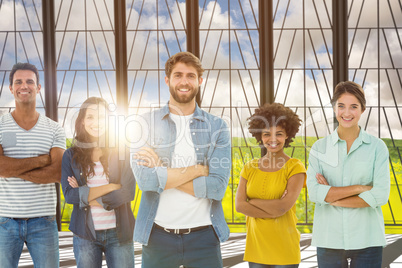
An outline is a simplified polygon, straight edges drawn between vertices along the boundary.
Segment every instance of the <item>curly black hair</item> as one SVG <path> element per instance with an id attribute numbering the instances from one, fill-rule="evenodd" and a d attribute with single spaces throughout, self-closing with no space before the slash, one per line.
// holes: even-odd
<path id="1" fill-rule="evenodd" d="M 278 126 L 282 127 L 285 131 L 288 138 L 286 139 L 284 147 L 288 147 L 299 130 L 301 124 L 301 120 L 296 113 L 289 108 L 279 103 L 274 103 L 270 104 L 265 104 L 261 107 L 256 109 L 254 114 L 249 118 L 249 131 L 256 139 L 259 144 L 263 143 L 261 137 L 263 129 L 268 129 L 273 126 Z"/>

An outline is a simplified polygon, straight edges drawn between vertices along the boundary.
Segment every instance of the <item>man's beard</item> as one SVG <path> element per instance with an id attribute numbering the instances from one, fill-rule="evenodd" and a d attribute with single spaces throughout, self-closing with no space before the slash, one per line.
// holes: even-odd
<path id="1" fill-rule="evenodd" d="M 187 87 L 180 86 L 182 87 L 177 86 L 174 89 L 169 83 L 169 89 L 170 93 L 174 100 L 178 103 L 190 103 L 195 97 L 199 90 L 198 89 L 191 86 L 185 86 Z M 186 88 L 190 89 L 190 93 L 192 94 L 186 95 L 182 94 L 184 95 L 179 96 L 178 92 L 178 88 Z"/>

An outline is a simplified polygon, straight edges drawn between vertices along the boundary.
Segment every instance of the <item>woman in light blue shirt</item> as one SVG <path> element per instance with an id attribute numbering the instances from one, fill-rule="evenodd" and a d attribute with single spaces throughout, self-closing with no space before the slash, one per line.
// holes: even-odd
<path id="1" fill-rule="evenodd" d="M 334 95 L 331 101 L 339 126 L 331 135 L 317 141 L 310 150 L 307 184 L 310 199 L 315 204 L 312 245 L 317 247 L 318 266 L 326 268 L 339 268 L 348 267 L 348 258 L 351 262 L 351 267 L 362 268 L 381 268 L 383 246 L 386 244 L 383 218 L 381 206 L 387 203 L 390 190 L 389 155 L 387 147 L 383 141 L 369 134 L 359 127 L 358 122 L 365 109 L 366 101 L 362 87 L 354 82 L 346 81 L 338 84 L 335 89 Z"/>

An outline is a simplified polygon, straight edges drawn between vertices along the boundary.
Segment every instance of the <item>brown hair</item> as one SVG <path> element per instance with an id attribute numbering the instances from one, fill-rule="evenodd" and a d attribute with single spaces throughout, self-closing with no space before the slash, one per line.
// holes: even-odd
<path id="1" fill-rule="evenodd" d="M 88 176 L 95 174 L 94 170 L 95 164 L 92 160 L 92 155 L 93 149 L 100 145 L 92 143 L 89 135 L 85 129 L 83 122 L 85 118 L 88 107 L 93 104 L 98 105 L 102 105 L 108 108 L 107 103 L 104 99 L 96 97 L 90 97 L 81 105 L 78 116 L 75 123 L 75 132 L 72 149 L 73 151 L 73 158 L 81 169 L 82 176 L 86 181 Z M 104 170 L 104 174 L 109 175 L 108 166 L 109 147 L 105 146 L 101 147 L 102 153 L 100 160 Z"/>
<path id="2" fill-rule="evenodd" d="M 261 134 L 264 129 L 268 129 L 273 126 L 278 126 L 282 127 L 285 131 L 288 138 L 286 139 L 284 147 L 288 147 L 299 130 L 301 124 L 301 120 L 296 113 L 289 108 L 279 103 L 274 103 L 270 104 L 265 104 L 261 107 L 256 109 L 254 114 L 249 118 L 249 130 L 253 137 L 255 137 L 258 143 L 262 144 Z"/>
<path id="3" fill-rule="evenodd" d="M 16 71 L 21 70 L 28 70 L 34 72 L 34 73 L 36 77 L 36 84 L 39 85 L 39 74 L 38 70 L 35 65 L 28 63 L 18 63 L 14 64 L 11 71 L 9 75 L 9 82 L 11 87 L 13 84 L 13 78 Z"/>
<path id="4" fill-rule="evenodd" d="M 180 62 L 191 66 L 195 68 L 199 78 L 203 75 L 204 70 L 202 67 L 200 60 L 193 54 L 189 52 L 179 52 L 172 56 L 166 61 L 165 66 L 165 73 L 168 78 L 170 78 L 171 73 L 175 65 L 176 64 Z"/>
<path id="5" fill-rule="evenodd" d="M 337 84 L 335 88 L 334 94 L 331 100 L 331 103 L 334 108 L 336 104 L 336 103 L 341 96 L 345 93 L 347 93 L 351 94 L 357 98 L 361 105 L 363 112 L 366 108 L 366 101 L 364 91 L 362 87 L 358 84 L 354 82 L 350 81 L 345 81 Z"/>

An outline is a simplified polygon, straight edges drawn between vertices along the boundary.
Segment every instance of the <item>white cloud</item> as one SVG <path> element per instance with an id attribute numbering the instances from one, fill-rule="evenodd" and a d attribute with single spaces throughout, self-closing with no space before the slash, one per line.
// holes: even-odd
<path id="1" fill-rule="evenodd" d="M 200 29 L 227 29 L 229 20 L 228 19 L 228 13 L 227 11 L 223 12 L 222 11 L 220 4 L 216 1 L 210 1 L 207 5 L 204 11 L 202 12 L 203 14 L 200 24 Z M 233 24 L 232 20 L 231 22 L 230 20 L 231 25 Z"/>
<path id="2" fill-rule="evenodd" d="M 217 30 L 210 32 L 206 43 L 206 31 L 200 31 L 201 51 L 204 51 L 203 64 L 204 68 L 243 68 L 243 64 L 233 32 L 224 31 L 221 39 L 221 33 L 218 29 L 227 29 L 230 22 L 231 29 L 244 28 L 240 10 L 234 10 L 229 13 L 218 1 L 208 1 L 203 13 L 200 28 Z M 128 49 L 131 49 L 135 29 L 156 30 L 159 22 L 159 29 L 168 30 L 175 28 L 183 31 L 185 19 L 185 2 L 169 0 L 166 8 L 165 2 L 145 1 L 139 25 L 137 24 L 142 1 L 134 1 L 134 9 L 130 9 L 131 1 L 127 2 L 127 15 L 132 13 L 128 24 Z M 212 106 L 235 106 L 239 103 L 245 104 L 246 96 L 251 106 L 257 106 L 257 101 L 248 72 L 242 70 L 239 77 L 237 72 L 221 71 L 218 83 L 215 82 L 218 71 L 214 71 L 209 78 L 204 95 L 204 105 L 209 108 L 215 86 L 216 90 Z M 92 30 L 112 30 L 104 1 L 95 1 L 99 14 L 98 18 L 93 1 L 88 1 L 85 9 L 84 1 L 58 0 L 56 4 L 56 11 L 63 2 L 63 11 L 59 13 L 57 30 L 64 30 L 67 22 L 68 10 L 73 2 L 67 29 L 76 31 L 85 29 L 85 11 L 87 12 L 87 29 Z M 163 68 L 168 55 L 162 37 L 153 32 L 148 36 L 148 31 L 141 31 L 137 33 L 129 68 L 136 69 L 141 67 L 150 69 Z M 304 54 L 307 66 L 316 66 L 316 55 L 322 69 L 331 67 L 321 30 L 310 30 L 317 55 L 313 54 L 310 45 L 310 37 L 306 34 L 306 46 L 303 45 L 303 32 L 298 29 L 287 68 L 302 68 Z M 381 104 L 392 106 L 394 103 L 390 88 L 392 85 L 397 103 L 402 101 L 399 78 L 394 70 L 389 70 L 391 86 L 388 82 L 386 73 L 382 70 L 379 84 L 376 71 L 370 71 L 366 78 L 365 90 L 370 104 L 377 105 L 378 86 L 381 90 Z M 282 31 L 282 40 L 278 45 L 279 31 L 274 32 L 274 43 L 279 48 L 275 60 L 275 68 L 285 68 L 287 61 L 294 30 L 289 28 L 301 28 L 303 21 L 303 7 L 301 1 L 291 1 L 285 25 L 289 30 Z M 287 105 L 302 106 L 304 102 L 304 88 L 307 89 L 307 104 L 318 105 L 319 101 L 314 82 L 310 73 L 305 77 L 304 71 L 294 71 L 286 101 Z M 114 34 L 110 31 L 105 33 L 109 52 L 102 33 L 93 33 L 94 42 L 103 68 L 111 68 L 109 50 L 114 60 Z M 377 0 L 365 0 L 359 26 L 377 27 Z M 236 31 L 247 68 L 256 68 L 255 58 L 247 31 Z M 350 68 L 359 67 L 368 31 L 359 30 L 350 57 Z M 77 32 L 72 32 L 65 35 L 59 68 L 68 68 L 75 43 Z M 141 105 L 146 106 L 158 101 L 156 84 L 159 78 L 156 74 L 149 75 L 142 98 Z M 388 44 L 396 67 L 401 69 L 402 57 L 401 49 L 396 30 L 386 30 Z M 9 30 L 14 28 L 14 14 L 12 1 L 3 1 L 0 13 L 0 30 L 4 29 Z M 370 43 L 366 49 L 363 67 L 377 67 L 377 44 L 375 30 L 372 29 Z M 86 57 L 85 34 L 81 31 L 74 57 L 73 68 L 85 68 Z M 306 27 L 319 27 L 312 1 L 305 1 L 306 5 L 305 11 Z M 283 74 L 277 97 L 278 102 L 284 102 L 291 71 L 287 71 Z M 179 51 L 176 34 L 170 31 L 163 31 L 171 55 Z M 324 105 L 328 104 L 327 88 L 323 75 L 318 73 L 315 79 Z M 88 68 L 99 68 L 98 58 L 94 51 L 91 38 L 88 34 Z M 86 80 L 80 78 L 74 84 L 77 100 L 86 99 Z M 324 10 L 324 1 L 315 1 L 322 27 L 330 27 L 327 14 Z M 380 25 L 392 27 L 393 23 L 387 4 L 380 11 Z M 287 6 L 287 1 L 281 1 L 274 24 L 275 28 L 281 28 Z M 14 46 L 8 45 L 1 66 L 4 69 L 14 63 Z M 360 7 L 363 1 L 353 1 L 349 23 L 349 27 L 356 25 Z M 240 1 L 250 27 L 255 27 L 250 2 L 246 0 Z M 19 27 L 29 27 L 21 3 L 16 4 Z M 389 67 L 389 59 L 384 41 L 381 41 L 380 56 L 382 65 Z M 395 18 L 398 24 L 402 15 L 396 1 L 391 1 Z M 133 99 L 139 100 L 143 81 L 137 80 Z M 332 30 L 324 30 L 327 45 L 332 53 Z M 1 105 L 10 104 L 13 100 L 6 96 L 8 91 L 3 87 Z M 253 71 L 254 86 L 259 98 L 259 86 L 258 71 Z M 181 49 L 185 51 L 185 32 L 178 32 Z M 369 131 L 375 132 L 377 120 L 374 118 L 369 120 Z M 161 82 L 161 99 L 166 99 L 168 88 Z M 113 24 L 112 0 L 105 1 Z M 390 122 L 399 122 L 396 112 L 389 112 Z M 255 50 L 258 54 L 258 34 L 252 34 Z M 63 33 L 57 32 L 57 52 L 58 54 Z M 327 72 L 326 79 L 332 93 L 332 74 Z M 241 108 L 244 122 L 250 111 L 246 108 Z M 258 13 L 258 0 L 252 0 L 254 11 Z M 34 58 L 36 50 L 29 46 L 29 56 Z M 72 79 L 64 84 L 64 90 L 71 88 Z M 102 90 L 108 91 L 105 79 L 101 82 Z M 276 71 L 275 88 L 280 77 Z M 23 55 L 22 47 L 18 46 L 18 54 Z M 326 3 L 330 17 L 332 7 Z M 357 80 L 362 81 L 363 77 L 360 71 Z M 240 129 L 238 123 L 234 123 L 234 129 Z M 323 131 L 327 127 L 322 123 L 320 127 Z M 167 12 L 167 7 L 171 11 L 171 18 Z M 352 29 L 349 33 L 350 40 L 353 35 Z M 38 49 L 42 50 L 41 41 Z M 310 49 L 304 53 L 303 48 Z M 157 15 L 156 4 L 159 4 Z M 65 92 L 62 99 L 65 103 Z M 395 124 L 394 129 L 401 127 Z M 229 44 L 232 49 L 229 54 Z M 245 87 L 246 95 L 242 92 Z M 232 100 L 228 97 L 231 92 Z M 216 51 L 217 57 L 214 64 Z M 398 33 L 401 37 L 401 29 Z"/>

